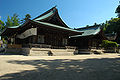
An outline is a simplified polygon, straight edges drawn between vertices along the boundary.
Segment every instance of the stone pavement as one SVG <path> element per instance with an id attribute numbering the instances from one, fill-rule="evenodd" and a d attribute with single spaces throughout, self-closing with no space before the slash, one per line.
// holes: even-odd
<path id="1" fill-rule="evenodd" d="M 0 80 L 120 80 L 120 56 L 117 54 L 109 54 L 105 55 L 86 55 L 68 56 L 28 56 L 10 55 L 0 55 Z"/>

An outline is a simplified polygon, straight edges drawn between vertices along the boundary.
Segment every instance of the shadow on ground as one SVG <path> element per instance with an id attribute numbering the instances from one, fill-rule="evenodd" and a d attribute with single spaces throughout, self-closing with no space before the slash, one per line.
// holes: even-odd
<path id="1" fill-rule="evenodd" d="M 48 60 L 27 60 L 19 61 L 20 60 L 11 61 L 7 62 L 13 64 L 27 65 L 31 65 L 35 67 L 37 69 L 33 70 L 28 70 L 16 73 L 3 75 L 4 76 L 0 76 L 0 80 L 120 80 L 120 60 L 119 58 L 109 59 L 103 58 L 105 59 L 95 59 L 79 60 L 62 59 Z"/>

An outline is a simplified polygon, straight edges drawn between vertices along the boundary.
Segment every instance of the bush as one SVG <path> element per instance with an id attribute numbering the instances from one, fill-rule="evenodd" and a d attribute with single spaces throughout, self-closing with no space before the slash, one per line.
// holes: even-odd
<path id="1" fill-rule="evenodd" d="M 3 38 L 2 37 L 3 44 L 7 44 L 7 41 Z"/>
<path id="2" fill-rule="evenodd" d="M 118 44 L 116 42 L 105 40 L 103 40 L 101 46 L 105 48 L 113 47 L 112 48 L 118 47 Z"/>

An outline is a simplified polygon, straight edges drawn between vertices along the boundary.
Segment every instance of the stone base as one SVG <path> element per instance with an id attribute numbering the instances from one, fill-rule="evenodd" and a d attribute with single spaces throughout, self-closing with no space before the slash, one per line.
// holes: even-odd
<path id="1" fill-rule="evenodd" d="M 14 55 L 15 53 L 15 55 L 18 54 L 19 56 L 19 54 L 33 56 L 73 56 L 77 51 L 74 49 L 57 49 L 43 48 L 7 48 L 6 51 L 6 53 L 9 53 Z"/>

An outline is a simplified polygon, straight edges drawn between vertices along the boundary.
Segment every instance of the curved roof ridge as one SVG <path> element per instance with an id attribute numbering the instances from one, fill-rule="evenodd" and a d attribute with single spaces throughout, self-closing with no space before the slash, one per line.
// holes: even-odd
<path id="1" fill-rule="evenodd" d="M 35 20 L 43 16 L 56 9 L 56 6 L 52 8 L 45 12 L 39 16 L 33 19 L 34 20 Z"/>
<path id="2" fill-rule="evenodd" d="M 33 19 L 34 20 L 39 21 L 46 22 L 54 24 L 65 27 L 69 28 L 64 22 L 61 18 L 58 13 L 58 11 L 56 7 L 56 6 L 52 8 L 41 15 Z"/>

